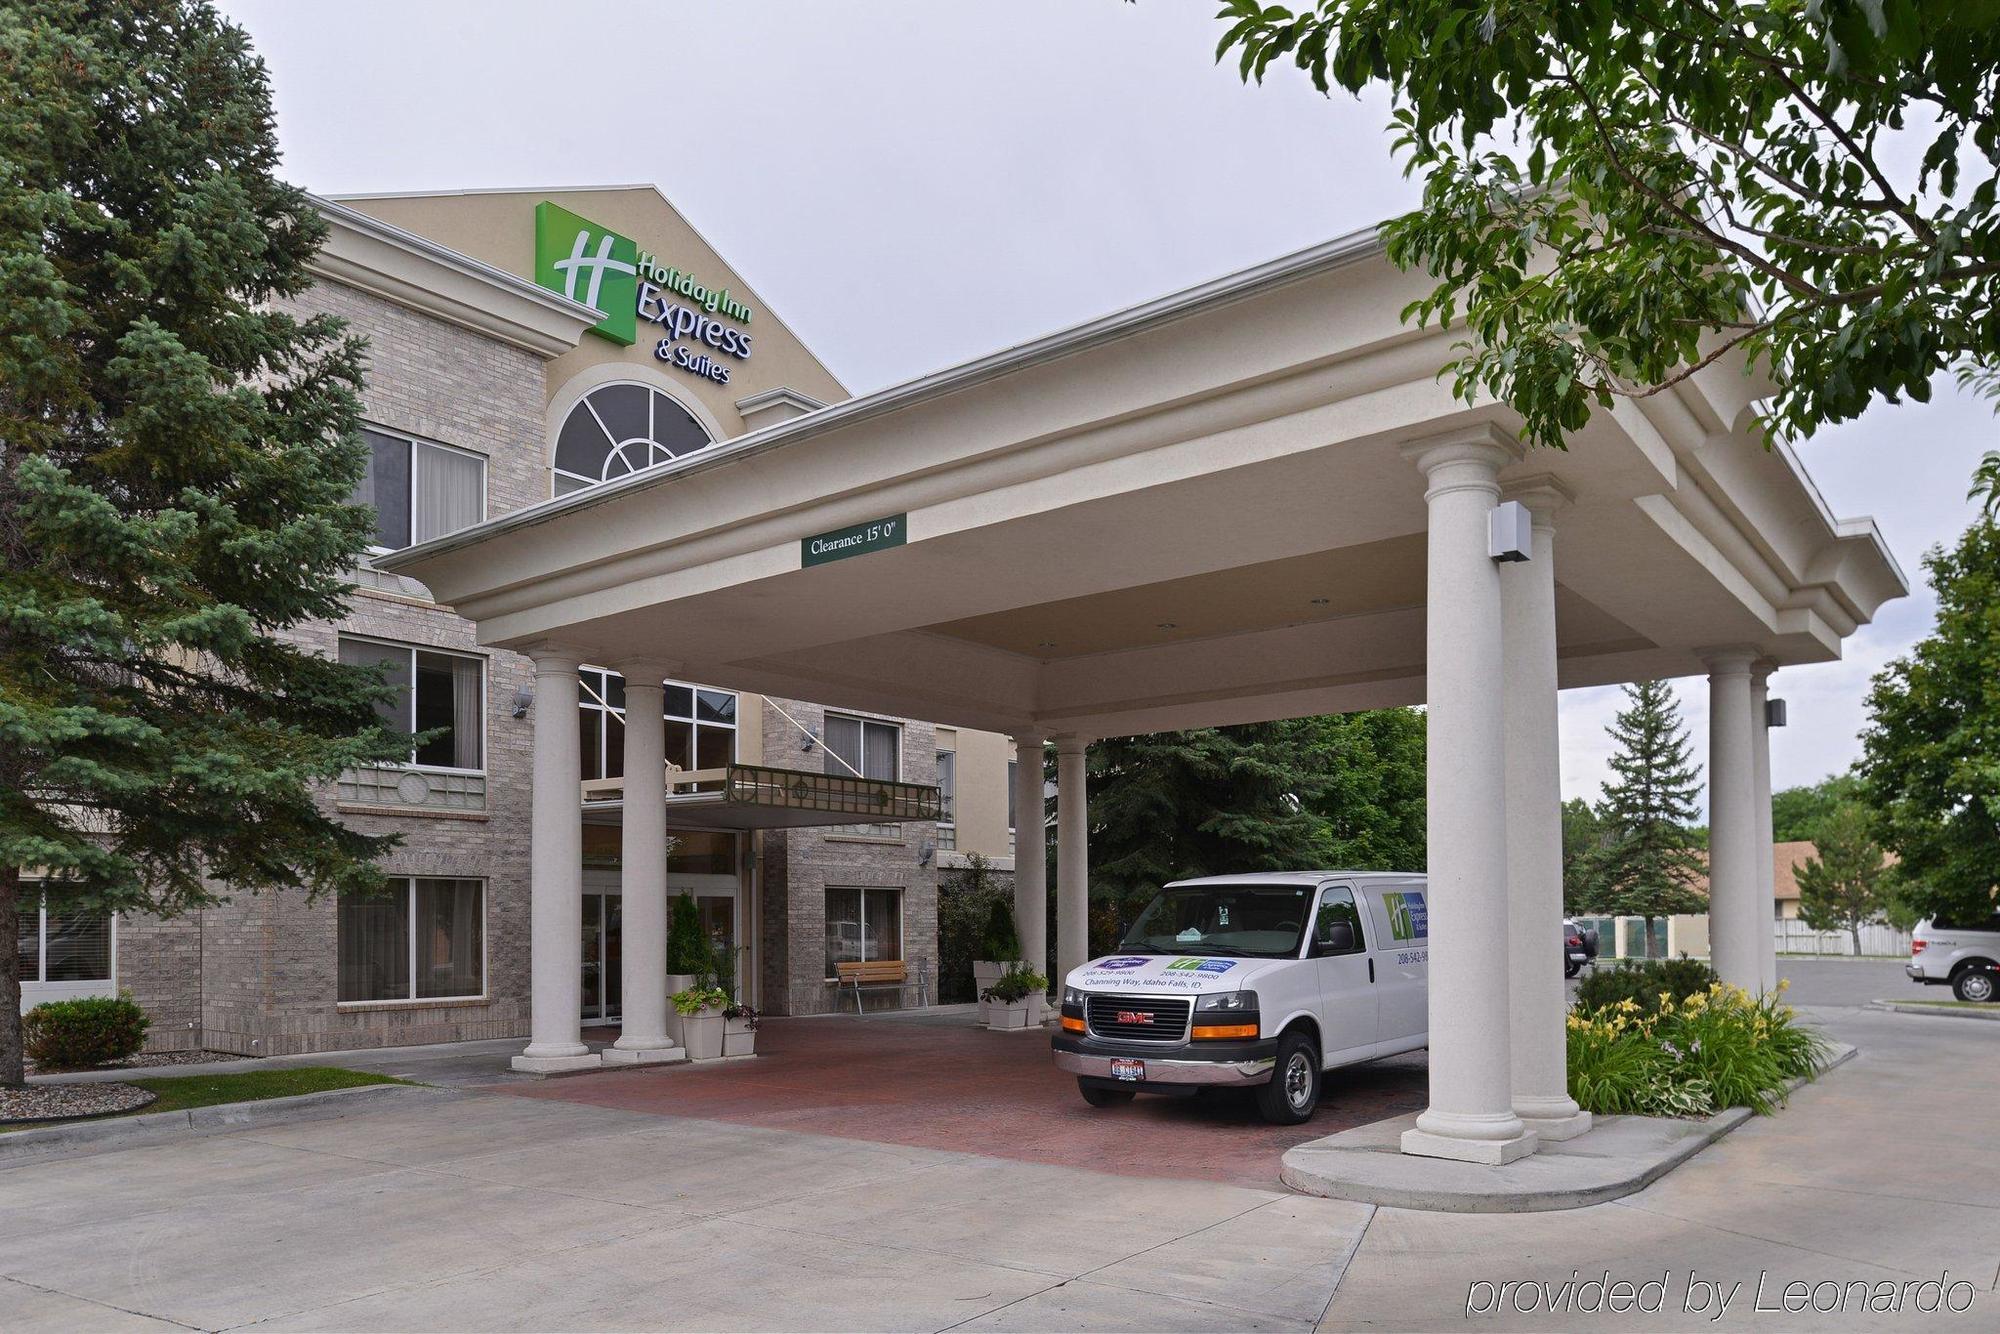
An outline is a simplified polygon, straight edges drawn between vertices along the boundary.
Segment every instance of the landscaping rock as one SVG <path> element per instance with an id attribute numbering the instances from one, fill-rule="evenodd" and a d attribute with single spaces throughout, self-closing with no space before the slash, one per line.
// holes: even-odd
<path id="1" fill-rule="evenodd" d="M 40 1084 L 16 1089 L 0 1088 L 0 1124 L 32 1123 L 109 1115 L 137 1110 L 153 1102 L 157 1094 L 134 1085 L 116 1082 L 95 1082 L 82 1084 Z"/>

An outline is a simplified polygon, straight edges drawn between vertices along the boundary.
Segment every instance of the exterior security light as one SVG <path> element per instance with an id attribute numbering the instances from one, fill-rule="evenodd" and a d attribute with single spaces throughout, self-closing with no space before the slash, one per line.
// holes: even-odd
<path id="1" fill-rule="evenodd" d="M 930 839 L 925 837 L 920 844 L 918 860 L 920 866 L 929 867 L 935 853 L 935 843 Z"/>
<path id="2" fill-rule="evenodd" d="M 1765 723 L 1767 728 L 1784 728 L 1787 724 L 1787 701 L 1781 698 L 1768 699 L 1765 708 Z"/>
<path id="3" fill-rule="evenodd" d="M 1497 504 L 1489 514 L 1489 557 L 1498 562 L 1516 562 L 1530 560 L 1532 553 L 1532 516 L 1529 510 L 1519 502 L 1510 501 Z"/>
<path id="4" fill-rule="evenodd" d="M 534 701 L 534 692 L 532 686 L 523 684 L 517 688 L 514 695 L 512 707 L 512 716 L 516 719 L 522 719 L 526 717 Z"/>

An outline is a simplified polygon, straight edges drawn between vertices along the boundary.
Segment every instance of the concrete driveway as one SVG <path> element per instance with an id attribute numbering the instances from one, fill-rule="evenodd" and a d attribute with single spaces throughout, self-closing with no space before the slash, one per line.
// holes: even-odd
<path id="1" fill-rule="evenodd" d="M 1244 1329 L 1713 1327 L 1685 1305 L 1688 1278 L 1738 1285 L 1724 1328 L 1994 1327 L 2000 1271 L 2000 1154 L 1989 1129 L 2000 1087 L 2000 1032 L 1992 1026 L 1834 1008 L 1814 1015 L 1863 1053 L 1772 1120 L 1753 1122 L 1650 1189 L 1618 1203 L 1568 1213 L 1505 1217 L 1433 1215 L 1315 1200 L 1202 1176 L 1201 1149 L 1176 1170 L 1143 1177 L 1010 1156 L 1004 1117 L 986 1122 L 987 1152 L 861 1139 L 719 1117 L 666 1114 L 506 1092 L 414 1091 L 400 1104 L 348 1116 L 0 1167 L 0 1329 L 511 1329 Z M 1770 1304 L 1789 1281 L 1914 1281 L 1944 1273 L 1971 1284 L 1972 1310 L 1956 1317 L 1753 1311 L 1759 1274 Z M 1605 1273 L 1637 1284 L 1664 1278 L 1661 1313 L 1466 1313 L 1486 1301 L 1476 1283 L 1588 1280 Z"/>

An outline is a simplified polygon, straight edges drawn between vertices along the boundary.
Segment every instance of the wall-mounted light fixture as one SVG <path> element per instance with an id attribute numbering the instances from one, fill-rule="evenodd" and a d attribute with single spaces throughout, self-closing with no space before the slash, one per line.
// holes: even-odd
<path id="1" fill-rule="evenodd" d="M 818 727 L 809 727 L 802 730 L 800 749 L 802 753 L 810 753 L 821 743 Z"/>
<path id="2" fill-rule="evenodd" d="M 534 701 L 534 691 L 532 686 L 524 684 L 517 687 L 513 698 L 512 709 L 512 718 L 521 719 L 526 717 Z"/>
<path id="3" fill-rule="evenodd" d="M 1531 558 L 1533 546 L 1532 513 L 1517 500 L 1497 504 L 1489 513 L 1489 557 L 1495 561 L 1505 563 L 1526 561 Z"/>
<path id="4" fill-rule="evenodd" d="M 919 865 L 923 867 L 930 866 L 936 851 L 934 841 L 927 837 L 920 842 L 918 854 Z"/>
<path id="5" fill-rule="evenodd" d="M 1784 728 L 1788 720 L 1787 701 L 1782 698 L 1767 699 L 1765 721 L 1767 728 Z"/>

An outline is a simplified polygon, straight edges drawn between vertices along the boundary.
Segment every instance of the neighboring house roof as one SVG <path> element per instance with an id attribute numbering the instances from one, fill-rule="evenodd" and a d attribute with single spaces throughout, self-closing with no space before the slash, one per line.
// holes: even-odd
<path id="1" fill-rule="evenodd" d="M 1798 868 L 1817 857 L 1816 844 L 1811 840 L 1781 841 L 1774 845 L 1774 901 L 1796 901 L 1800 897 L 1797 876 Z"/>

